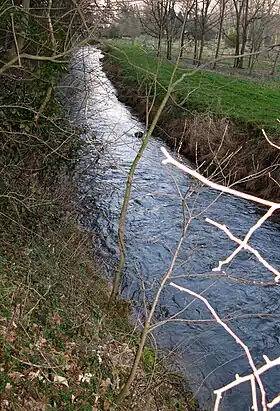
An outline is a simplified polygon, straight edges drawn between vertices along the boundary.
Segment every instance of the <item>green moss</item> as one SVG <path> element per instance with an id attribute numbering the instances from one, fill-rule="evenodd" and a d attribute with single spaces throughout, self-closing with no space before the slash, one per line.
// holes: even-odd
<path id="1" fill-rule="evenodd" d="M 142 360 L 144 367 L 144 368 L 148 374 L 151 374 L 155 366 L 156 360 L 156 358 L 155 351 L 147 346 L 145 346 L 143 350 L 142 356 Z"/>

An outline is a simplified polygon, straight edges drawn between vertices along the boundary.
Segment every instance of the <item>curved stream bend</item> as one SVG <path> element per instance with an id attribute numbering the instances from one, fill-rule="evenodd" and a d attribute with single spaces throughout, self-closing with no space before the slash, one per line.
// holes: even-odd
<path id="1" fill-rule="evenodd" d="M 231 318 L 230 325 L 250 348 L 257 365 L 263 364 L 262 353 L 273 359 L 280 354 L 279 303 L 279 287 L 267 288 L 248 285 L 216 276 L 211 270 L 217 263 L 231 252 L 235 247 L 225 234 L 205 222 L 205 216 L 227 225 L 234 234 L 241 238 L 259 216 L 259 210 L 252 204 L 224 195 L 217 198 L 217 193 L 206 188 L 202 188 L 191 178 L 161 164 L 163 157 L 160 151 L 161 141 L 153 137 L 138 167 L 129 207 L 126 227 L 127 265 L 122 291 L 124 296 L 133 299 L 137 307 L 143 307 L 143 299 L 152 300 L 160 278 L 167 269 L 181 233 L 182 221 L 181 194 L 188 192 L 187 203 L 193 214 L 198 214 L 204 210 L 203 214 L 191 221 L 174 272 L 181 277 L 175 281 L 205 295 L 222 318 Z M 85 140 L 88 144 L 82 151 L 77 171 L 80 198 L 82 211 L 81 221 L 100 241 L 104 255 L 117 256 L 116 241 L 117 225 L 125 184 L 125 174 L 129 169 L 141 142 L 134 132 L 143 131 L 143 127 L 125 106 L 118 101 L 114 88 L 102 70 L 100 61 L 101 53 L 92 47 L 84 47 L 73 59 L 70 76 L 68 82 L 71 92 L 70 118 L 74 123 L 88 126 Z M 209 313 L 200 301 L 191 302 L 192 298 L 167 285 L 162 294 L 156 315 L 161 321 L 183 309 L 180 322 L 170 322 L 154 331 L 159 347 L 169 350 L 169 356 L 181 369 L 187 377 L 202 406 L 211 406 L 213 402 L 213 390 L 231 381 L 237 372 L 242 375 L 250 371 L 242 350 L 222 328 L 213 322 L 201 321 L 212 319 Z M 252 238 L 251 244 L 257 248 L 265 258 L 276 266 L 280 266 L 279 254 L 280 244 L 279 228 L 268 221 Z M 257 263 L 252 255 L 242 252 L 225 270 L 228 275 L 254 280 L 271 281 L 273 275 Z M 222 409 L 237 410 L 249 409 L 251 402 L 248 386 L 244 385 L 236 388 L 223 398 Z M 270 399 L 279 392 L 280 373 L 276 368 L 265 375 L 264 382 Z"/>

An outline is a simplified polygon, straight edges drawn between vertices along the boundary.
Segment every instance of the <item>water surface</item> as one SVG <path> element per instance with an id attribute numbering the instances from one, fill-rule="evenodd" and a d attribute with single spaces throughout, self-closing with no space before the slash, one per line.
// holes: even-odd
<path id="1" fill-rule="evenodd" d="M 224 276 L 219 276 L 211 269 L 234 250 L 235 246 L 224 233 L 204 222 L 206 217 L 227 225 L 234 235 L 242 238 L 263 211 L 252 204 L 202 187 L 190 177 L 173 168 L 162 165 L 163 156 L 159 148 L 164 144 L 158 139 L 153 137 L 137 169 L 128 211 L 126 230 L 127 260 L 125 274 L 122 286 L 122 296 L 132 299 L 141 320 L 145 314 L 144 300 L 147 308 L 152 300 L 161 278 L 168 268 L 181 234 L 183 219 L 182 204 L 183 197 L 192 216 L 179 257 L 176 263 L 173 276 L 177 277 L 174 281 L 204 295 L 222 318 L 231 320 L 227 322 L 249 347 L 257 365 L 263 364 L 262 354 L 267 354 L 272 360 L 280 354 L 279 301 L 279 288 L 255 286 L 231 280 L 227 276 L 260 281 L 273 281 L 273 275 L 257 262 L 253 256 L 242 251 L 229 266 L 225 267 Z M 77 168 L 78 192 L 81 208 L 80 223 L 94 234 L 94 242 L 99 241 L 99 249 L 108 265 L 113 267 L 119 257 L 116 245 L 117 226 L 124 190 L 126 175 L 141 143 L 134 133 L 145 130 L 143 126 L 125 105 L 119 102 L 114 88 L 102 70 L 101 53 L 92 47 L 85 47 L 73 58 L 70 75 L 66 82 L 65 93 L 70 101 L 69 114 L 72 123 L 88 127 L 84 137 L 85 143 Z M 213 390 L 231 381 L 238 372 L 241 376 L 250 371 L 242 349 L 220 326 L 213 322 L 212 318 L 203 303 L 167 285 L 161 296 L 154 322 L 166 320 L 180 311 L 177 322 L 167 322 L 164 326 L 155 328 L 154 333 L 158 346 L 168 352 L 169 362 L 178 366 L 189 380 L 193 391 L 203 407 L 211 408 L 214 400 Z M 280 230 L 275 223 L 268 222 L 254 234 L 251 242 L 270 263 L 279 268 Z M 248 385 L 242 385 L 224 395 L 221 410 L 250 410 L 251 399 Z M 275 368 L 266 374 L 264 381 L 270 400 L 280 391 L 280 372 Z"/>

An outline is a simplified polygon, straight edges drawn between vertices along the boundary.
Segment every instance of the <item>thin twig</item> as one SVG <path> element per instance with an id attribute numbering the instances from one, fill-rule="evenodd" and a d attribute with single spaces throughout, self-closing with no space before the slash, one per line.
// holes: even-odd
<path id="1" fill-rule="evenodd" d="M 37 127 L 38 124 L 38 120 L 40 116 L 44 111 L 51 97 L 52 93 L 53 86 L 51 85 L 49 85 L 46 95 L 42 104 L 39 109 L 38 113 L 35 114 L 34 118 L 34 122 Z"/>
<path id="2" fill-rule="evenodd" d="M 277 145 L 270 140 L 267 135 L 264 129 L 262 129 L 262 132 L 268 143 L 275 148 L 279 150 L 280 150 L 280 146 Z"/>
<path id="3" fill-rule="evenodd" d="M 52 47 L 53 53 L 53 55 L 55 55 L 57 48 L 57 44 L 55 38 L 54 31 L 52 23 L 51 16 L 52 0 L 49 0 L 48 4 L 47 15 L 48 24 L 48 28 L 50 35 Z"/>
<path id="4" fill-rule="evenodd" d="M 15 14 L 11 13 L 11 23 L 12 29 L 14 40 L 16 51 L 17 52 L 18 64 L 20 67 L 22 66 L 21 61 L 20 55 L 20 51 L 19 47 L 15 30 L 14 19 L 14 15 Z"/>
<path id="5" fill-rule="evenodd" d="M 273 399 L 275 400 L 273 400 L 269 403 L 267 405 L 269 409 L 270 407 L 270 409 L 274 407 L 276 405 L 280 403 L 280 393 L 278 396 Z"/>

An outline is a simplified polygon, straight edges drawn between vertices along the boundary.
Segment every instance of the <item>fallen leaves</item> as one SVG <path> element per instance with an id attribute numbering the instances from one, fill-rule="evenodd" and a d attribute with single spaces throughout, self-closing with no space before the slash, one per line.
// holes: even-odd
<path id="1" fill-rule="evenodd" d="M 54 377 L 53 381 L 56 383 L 64 385 L 69 388 L 69 385 L 67 379 L 65 377 L 57 375 L 54 375 Z"/>
<path id="2" fill-rule="evenodd" d="M 102 381 L 99 387 L 99 389 L 100 393 L 105 394 L 107 390 L 108 387 L 112 386 L 112 383 L 110 378 L 106 378 L 108 379 Z"/>
<path id="3" fill-rule="evenodd" d="M 28 375 L 28 379 L 32 381 L 38 378 L 40 381 L 44 380 L 44 377 L 41 375 L 40 370 L 39 368 L 37 371 L 30 371 Z"/>
<path id="4" fill-rule="evenodd" d="M 25 377 L 25 375 L 17 371 L 13 371 L 13 372 L 8 373 L 8 377 L 14 380 L 19 380 L 21 378 Z"/>
<path id="5" fill-rule="evenodd" d="M 7 383 L 6 384 L 5 389 L 6 391 L 11 390 L 12 386 L 9 382 Z"/>
<path id="6" fill-rule="evenodd" d="M 114 369 L 119 369 L 123 370 L 128 369 L 132 366 L 134 358 L 135 353 L 134 352 L 129 346 L 127 343 L 122 343 L 116 340 L 112 340 L 107 343 L 105 348 L 106 354 L 112 364 Z"/>
<path id="7" fill-rule="evenodd" d="M 62 318 L 58 313 L 54 313 L 52 318 L 54 322 L 56 325 L 60 325 L 61 324 L 61 320 Z"/>

